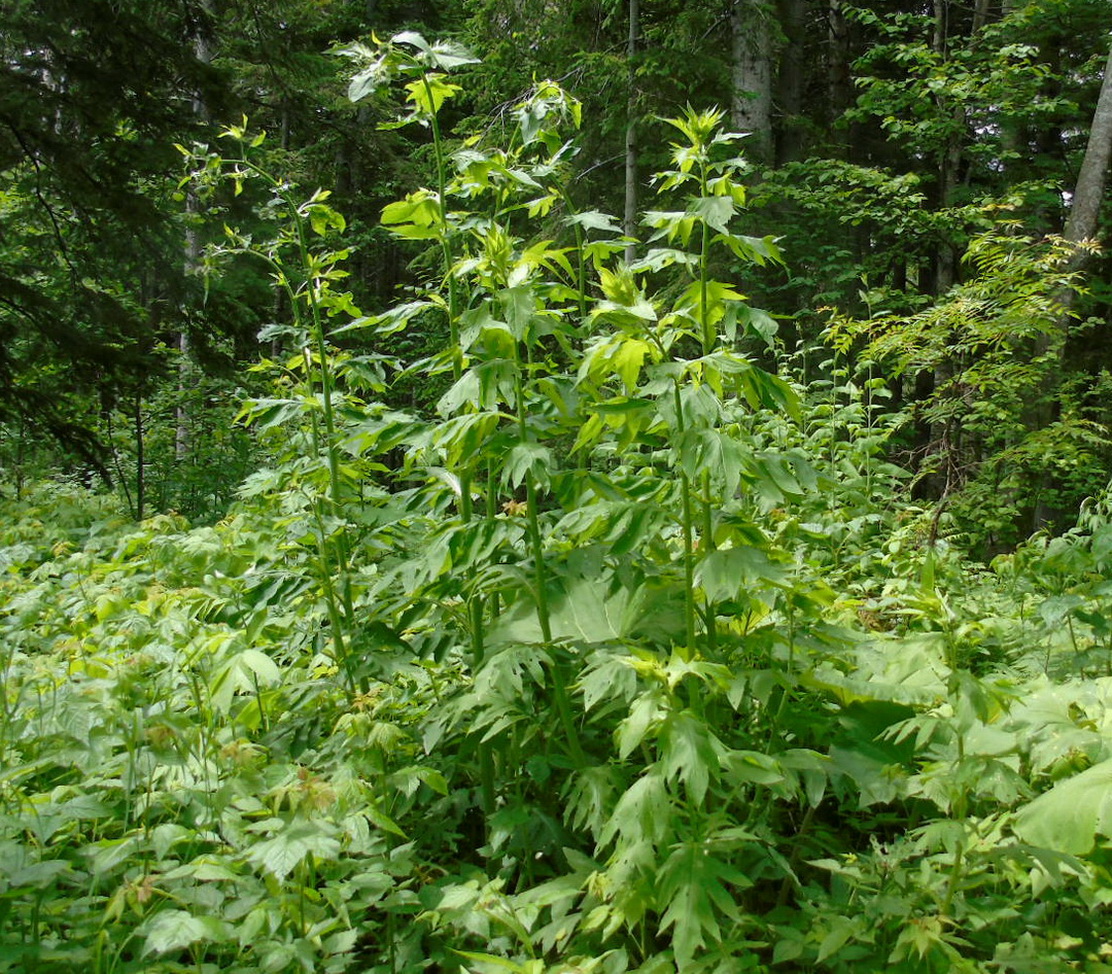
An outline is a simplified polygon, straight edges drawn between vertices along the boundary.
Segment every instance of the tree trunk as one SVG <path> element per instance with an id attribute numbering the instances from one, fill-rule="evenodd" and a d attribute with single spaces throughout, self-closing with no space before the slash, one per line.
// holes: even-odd
<path id="1" fill-rule="evenodd" d="M 804 72 L 805 0 L 778 0 L 778 15 L 785 42 L 780 52 L 777 86 L 778 123 L 775 134 L 775 163 L 780 165 L 801 159 L 804 153 L 801 121 L 803 113 Z"/>
<path id="2" fill-rule="evenodd" d="M 1094 238 L 1096 233 L 1108 166 L 1112 150 L 1112 50 L 1110 50 L 1104 69 L 1102 85 L 1092 123 L 1086 149 L 1073 195 L 1070 211 L 1062 234 L 1067 240 L 1077 243 Z"/>
<path id="3" fill-rule="evenodd" d="M 951 125 L 951 130 L 939 160 L 938 183 L 938 202 L 940 208 L 948 208 L 953 205 L 958 182 L 965 138 L 966 114 L 964 105 L 959 101 L 949 108 Z M 958 255 L 955 246 L 948 242 L 942 242 L 936 258 L 935 278 L 936 294 L 943 295 L 955 284 Z M 944 61 L 948 61 L 949 33 L 949 17 L 948 0 L 934 0 L 934 33 L 932 43 L 934 52 Z M 945 112 L 947 108 L 944 100 L 939 107 Z"/>
<path id="4" fill-rule="evenodd" d="M 772 15 L 765 3 L 752 0 L 733 0 L 730 17 L 732 45 L 732 78 L 731 121 L 734 128 L 752 134 L 747 146 L 749 153 L 761 159 L 770 159 L 772 150 L 772 66 L 773 50 Z"/>
<path id="5" fill-rule="evenodd" d="M 1080 244 L 1095 237 L 1112 149 L 1112 48 L 1104 67 L 1101 87 L 1063 235 L 1070 242 Z M 1048 505 L 1045 498 L 1050 477 L 1045 473 L 1041 476 L 1033 517 L 1033 527 L 1037 529 L 1047 524 L 1056 524 L 1064 513 Z M 1055 378 L 1033 413 L 1031 424 L 1034 429 L 1044 428 L 1055 420 L 1058 409 Z M 1063 311 L 1059 320 L 1059 356 L 1064 358 L 1070 322 L 1069 309 L 1076 297 L 1075 291 L 1068 290 L 1057 296 Z M 1070 263 L 1070 270 L 1080 270 L 1092 252 L 1079 246 Z M 1036 355 L 1044 355 L 1050 349 L 1052 338 L 1049 334 L 1040 335 L 1036 345 Z M 1064 374 L 1065 365 L 1062 361 L 1057 375 Z"/>
<path id="6" fill-rule="evenodd" d="M 989 13 L 989 0 L 976 0 L 973 15 L 972 29 L 971 33 L 975 34 L 987 24 Z"/>
<path id="7" fill-rule="evenodd" d="M 848 26 L 842 8 L 842 0 L 828 0 L 827 13 L 827 40 L 828 56 L 827 69 L 828 129 L 833 132 L 833 127 L 853 102 L 854 94 Z"/>
<path id="8" fill-rule="evenodd" d="M 193 384 L 190 341 L 188 331 L 183 328 L 178 337 L 178 404 L 176 409 L 175 454 L 177 460 L 182 463 L 188 456 L 190 420 L 186 397 Z M 214 13 L 213 0 L 198 0 L 193 30 L 194 55 L 199 62 L 207 66 L 213 60 L 212 21 Z M 202 246 L 191 218 L 187 223 L 185 241 L 185 268 L 187 274 L 195 274 L 201 265 Z M 192 106 L 194 115 L 200 120 L 209 121 L 209 111 L 201 91 L 197 90 L 193 93 Z M 191 191 L 186 198 L 186 211 L 190 217 L 199 212 L 199 201 Z"/>
<path id="9" fill-rule="evenodd" d="M 625 234 L 632 239 L 636 234 L 638 195 L 638 156 L 636 119 L 637 107 L 635 59 L 637 53 L 640 27 L 639 0 L 629 0 L 628 14 L 627 65 L 628 92 L 627 97 L 627 121 L 625 137 L 625 194 L 623 228 Z M 636 253 L 636 244 L 631 242 L 626 246 L 625 256 L 626 262 L 632 262 Z"/>
<path id="10" fill-rule="evenodd" d="M 934 0 L 933 4 L 934 14 L 934 32 L 932 46 L 935 51 L 941 54 L 945 54 L 948 30 L 948 17 L 947 0 Z"/>
<path id="11" fill-rule="evenodd" d="M 145 517 L 146 495 L 145 465 L 146 461 L 144 445 L 145 432 L 143 418 L 143 400 L 141 394 L 136 394 L 133 415 L 133 430 L 135 441 L 136 468 L 135 475 L 135 516 L 137 521 L 143 521 Z"/>

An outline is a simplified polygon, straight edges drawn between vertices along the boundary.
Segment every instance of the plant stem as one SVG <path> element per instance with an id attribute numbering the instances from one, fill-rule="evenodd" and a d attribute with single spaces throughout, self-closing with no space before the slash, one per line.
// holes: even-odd
<path id="1" fill-rule="evenodd" d="M 709 471 L 704 471 L 702 479 L 703 483 L 703 519 L 702 542 L 704 553 L 704 557 L 715 550 L 713 527 L 713 514 Z M 705 619 L 707 650 L 708 654 L 712 659 L 717 657 L 717 616 L 715 602 L 707 596 L 705 610 Z"/>
<path id="2" fill-rule="evenodd" d="M 681 462 L 680 470 L 683 544 L 684 546 L 683 559 L 685 586 L 685 603 L 684 608 L 687 660 L 693 659 L 696 651 L 696 612 L 694 590 L 694 521 L 690 482 Z M 683 435 L 685 428 L 679 380 L 676 379 L 673 391 L 677 434 Z"/>
<path id="3" fill-rule="evenodd" d="M 548 575 L 544 558 L 543 539 L 540 531 L 536 487 L 531 469 L 525 476 L 527 525 L 534 562 L 535 601 L 542 640 L 549 652 L 552 664 L 554 699 L 572 759 L 577 769 L 585 768 L 588 763 L 580 742 L 572 711 L 562 668 L 554 652 L 548 596 Z M 515 386 L 519 432 L 523 441 L 527 439 L 529 434 L 524 402 L 524 392 L 519 358 Z"/>
<path id="4" fill-rule="evenodd" d="M 452 271 L 453 257 L 448 236 L 447 208 L 445 199 L 446 187 L 446 170 L 443 152 L 443 141 L 437 113 L 430 110 L 430 121 L 436 165 L 438 214 L 441 227 L 440 242 L 445 273 L 449 293 L 448 312 L 449 340 L 452 357 L 453 380 L 458 381 L 462 374 L 462 363 L 458 319 L 458 299 L 455 279 Z M 422 80 L 429 106 L 435 105 L 429 74 L 423 73 Z"/>
<path id="5" fill-rule="evenodd" d="M 473 674 L 477 673 L 483 662 L 485 654 L 485 625 L 484 602 L 481 592 L 474 592 L 469 596 L 468 611 L 470 626 L 471 656 L 471 668 Z M 493 759 L 490 741 L 478 745 L 480 768 L 480 789 L 484 814 L 489 816 L 494 810 L 495 799 Z M 460 519 L 463 524 L 469 524 L 473 519 L 473 509 L 470 471 L 460 474 Z"/>

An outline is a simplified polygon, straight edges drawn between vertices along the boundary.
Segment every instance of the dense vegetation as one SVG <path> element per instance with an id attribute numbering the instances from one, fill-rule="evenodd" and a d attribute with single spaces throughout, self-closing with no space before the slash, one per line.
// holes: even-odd
<path id="1" fill-rule="evenodd" d="M 470 39 L 496 23 L 484 64 L 457 40 L 433 40 L 402 4 L 98 3 L 99 21 L 58 3 L 5 3 L 0 338 L 0 970 L 37 972 L 404 971 L 543 974 L 775 971 L 1110 971 L 1108 727 L 1112 680 L 1112 518 L 1098 222 L 1078 223 L 1100 141 L 1107 2 L 824 5 L 832 34 L 806 2 L 742 5 L 460 3 L 425 10 L 438 35 Z M 828 80 L 809 109 L 791 59 L 821 49 Z M 712 52 L 680 78 L 700 38 L 728 23 L 754 44 Z M 761 76 L 781 114 L 759 115 Z M 570 73 L 585 101 L 544 76 Z M 365 33 L 374 18 L 406 29 Z"/>

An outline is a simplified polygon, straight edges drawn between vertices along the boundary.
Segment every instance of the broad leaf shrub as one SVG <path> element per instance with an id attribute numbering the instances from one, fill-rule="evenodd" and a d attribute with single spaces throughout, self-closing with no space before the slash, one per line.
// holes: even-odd
<path id="1" fill-rule="evenodd" d="M 7 508 L 0 529 L 0 642 L 4 675 L 0 731 L 0 970 L 56 972 L 287 971 L 624 972 L 1107 970 L 1107 718 L 1112 646 L 1105 581 L 1112 544 L 1108 500 L 1093 501 L 1077 530 L 976 567 L 944 540 L 946 521 L 897 501 L 901 472 L 880 458 L 900 419 L 884 413 L 881 383 L 856 384 L 836 366 L 833 384 L 808 389 L 758 368 L 744 350 L 768 342 L 774 325 L 730 282 L 780 258 L 773 239 L 735 235 L 731 223 L 746 202 L 733 143 L 715 111 L 675 118 L 673 159 L 632 264 L 614 218 L 573 207 L 575 101 L 547 81 L 512 112 L 517 127 L 505 146 L 471 138 L 454 151 L 436 126 L 437 184 L 386 210 L 394 231 L 433 248 L 425 285 L 399 307 L 364 317 L 339 290 L 342 222 L 320 194 L 303 197 L 253 159 L 255 137 L 233 128 L 229 155 L 192 154 L 203 182 L 256 192 L 279 224 L 272 240 L 250 239 L 230 228 L 219 259 L 267 260 L 295 313 L 271 334 L 274 394 L 244 406 L 273 460 L 247 479 L 229 516 L 205 528 L 168 515 L 128 524 L 92 496 L 51 487 Z M 366 60 L 355 95 L 403 77 L 414 121 L 432 126 L 467 55 L 409 34 L 351 54 Z M 444 320 L 450 346 L 422 363 L 391 362 L 363 346 L 435 315 Z M 404 409 L 389 400 L 390 383 L 408 371 L 443 373 L 446 391 L 430 410 Z"/>

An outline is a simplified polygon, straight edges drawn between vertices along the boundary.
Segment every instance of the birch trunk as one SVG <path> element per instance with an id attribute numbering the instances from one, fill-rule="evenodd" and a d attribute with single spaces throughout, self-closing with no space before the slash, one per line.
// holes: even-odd
<path id="1" fill-rule="evenodd" d="M 1110 50 L 1104 69 L 1102 84 L 1085 151 L 1063 235 L 1067 240 L 1078 243 L 1095 237 L 1109 162 L 1112 155 L 1112 50 Z"/>

